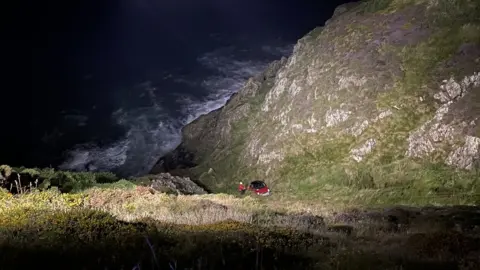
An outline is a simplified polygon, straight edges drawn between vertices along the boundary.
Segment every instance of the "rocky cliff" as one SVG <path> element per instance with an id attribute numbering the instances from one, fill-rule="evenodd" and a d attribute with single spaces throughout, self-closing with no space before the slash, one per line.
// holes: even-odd
<path id="1" fill-rule="evenodd" d="M 298 41 L 291 56 L 273 63 L 259 76 L 249 79 L 243 88 L 222 108 L 202 116 L 183 129 L 183 142 L 176 150 L 161 159 L 152 172 L 164 171 L 193 177 L 215 191 L 233 189 L 236 181 L 260 177 L 276 188 L 299 191 L 314 190 L 320 186 L 343 184 L 380 188 L 421 182 L 436 190 L 440 187 L 446 187 L 453 178 L 474 179 L 480 175 L 475 170 L 480 167 L 480 18 L 480 0 L 371 0 L 339 6 L 324 27 L 318 27 Z"/>

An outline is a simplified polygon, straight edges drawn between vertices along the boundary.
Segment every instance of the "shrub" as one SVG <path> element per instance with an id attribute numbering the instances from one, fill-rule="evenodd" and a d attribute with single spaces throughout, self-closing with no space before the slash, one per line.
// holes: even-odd
<path id="1" fill-rule="evenodd" d="M 119 179 L 115 174 L 108 172 L 82 172 L 56 171 L 52 168 L 39 169 L 37 168 L 27 168 L 15 169 L 7 165 L 0 165 L 0 172 L 2 176 L 0 179 L 0 187 L 7 188 L 13 193 L 22 193 L 28 191 L 30 187 L 37 188 L 41 190 L 45 190 L 55 186 L 62 192 L 78 192 L 94 186 L 98 184 L 109 184 L 117 182 Z M 120 184 L 125 186 L 125 182 Z"/>

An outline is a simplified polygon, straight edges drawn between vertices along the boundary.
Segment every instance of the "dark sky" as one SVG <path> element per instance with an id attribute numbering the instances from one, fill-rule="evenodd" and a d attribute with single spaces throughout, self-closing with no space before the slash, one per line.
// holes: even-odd
<path id="1" fill-rule="evenodd" d="M 56 126 L 58 112 L 65 109 L 90 107 L 102 100 L 105 112 L 115 109 L 116 96 L 112 89 L 128 88 L 159 70 L 180 68 L 185 72 L 197 72 L 196 59 L 202 53 L 230 43 L 265 44 L 276 39 L 281 39 L 292 43 L 316 26 L 321 25 L 330 17 L 336 5 L 350 1 L 290 0 L 110 0 L 30 1 L 13 1 L 2 8 L 2 49 L 4 69 L 1 112 L 3 116 L 1 132 L 4 144 L 0 154 L 0 163 L 29 164 L 36 162 L 26 158 L 28 152 L 35 148 L 42 133 Z M 217 42 L 212 42 L 211 34 L 227 37 Z M 84 77 L 93 75 L 87 86 Z M 107 117 L 106 113 L 97 118 Z"/>

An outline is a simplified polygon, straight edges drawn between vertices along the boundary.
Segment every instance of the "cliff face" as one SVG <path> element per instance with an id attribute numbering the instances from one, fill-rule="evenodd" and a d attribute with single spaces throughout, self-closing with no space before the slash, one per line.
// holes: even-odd
<path id="1" fill-rule="evenodd" d="M 195 178 L 215 191 L 231 189 L 236 181 L 260 177 L 279 189 L 309 189 L 337 181 L 357 181 L 360 185 L 387 186 L 403 181 L 413 181 L 426 176 L 424 172 L 434 173 L 431 179 L 437 178 L 442 181 L 441 176 L 457 169 L 473 170 L 480 167 L 480 46 L 480 0 L 377 0 L 339 6 L 324 27 L 317 28 L 298 41 L 291 56 L 272 63 L 264 73 L 250 80 L 224 107 L 201 117 L 183 129 L 183 143 L 173 152 L 160 160 L 153 172 L 166 170 Z M 474 172 L 468 177 L 478 177 Z"/>

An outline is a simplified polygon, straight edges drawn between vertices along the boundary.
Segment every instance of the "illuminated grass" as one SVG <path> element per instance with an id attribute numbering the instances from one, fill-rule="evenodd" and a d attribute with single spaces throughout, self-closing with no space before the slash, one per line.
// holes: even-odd
<path id="1" fill-rule="evenodd" d="M 272 224 L 255 225 L 227 218 L 216 222 L 212 219 L 204 224 L 160 222 L 155 212 L 127 223 L 119 218 L 125 218 L 127 210 L 122 214 L 117 213 L 117 218 L 108 213 L 112 211 L 105 206 L 99 207 L 107 212 L 85 208 L 89 200 L 96 200 L 92 194 L 59 195 L 52 192 L 40 192 L 36 194 L 0 197 L 3 202 L 16 202 L 0 210 L 0 262 L 3 269 L 16 269 L 28 267 L 40 267 L 78 269 L 88 268 L 131 269 L 135 267 L 154 269 L 222 269 L 239 267 L 243 269 L 257 269 L 275 266 L 280 269 L 398 269 L 403 266 L 409 269 L 418 269 L 440 265 L 460 266 L 467 263 L 476 268 L 480 262 L 475 259 L 480 250 L 476 244 L 480 239 L 473 231 L 461 233 L 437 225 L 442 221 L 425 219 L 425 223 L 418 224 L 410 223 L 410 233 L 397 232 L 373 221 L 350 225 L 332 224 L 327 227 L 318 227 L 315 235 L 285 227 L 276 227 Z M 120 205 L 124 202 L 146 197 L 142 203 L 157 200 L 158 204 L 153 203 L 150 209 L 160 206 L 161 201 L 181 218 L 183 212 L 197 204 L 201 208 L 191 209 L 191 213 L 205 207 L 218 211 L 223 211 L 214 205 L 214 201 L 232 204 L 228 208 L 237 207 L 242 200 L 223 195 L 194 197 L 182 196 L 178 198 L 175 207 L 172 198 L 160 196 L 156 199 L 139 190 L 134 198 L 127 196 L 131 191 L 103 190 L 105 199 L 110 203 Z M 259 208 L 259 203 L 251 205 L 247 198 L 244 207 Z M 212 204 L 206 205 L 204 200 L 209 200 Z M 120 199 L 112 195 L 124 195 Z M 39 205 L 35 201 L 44 203 Z"/>

